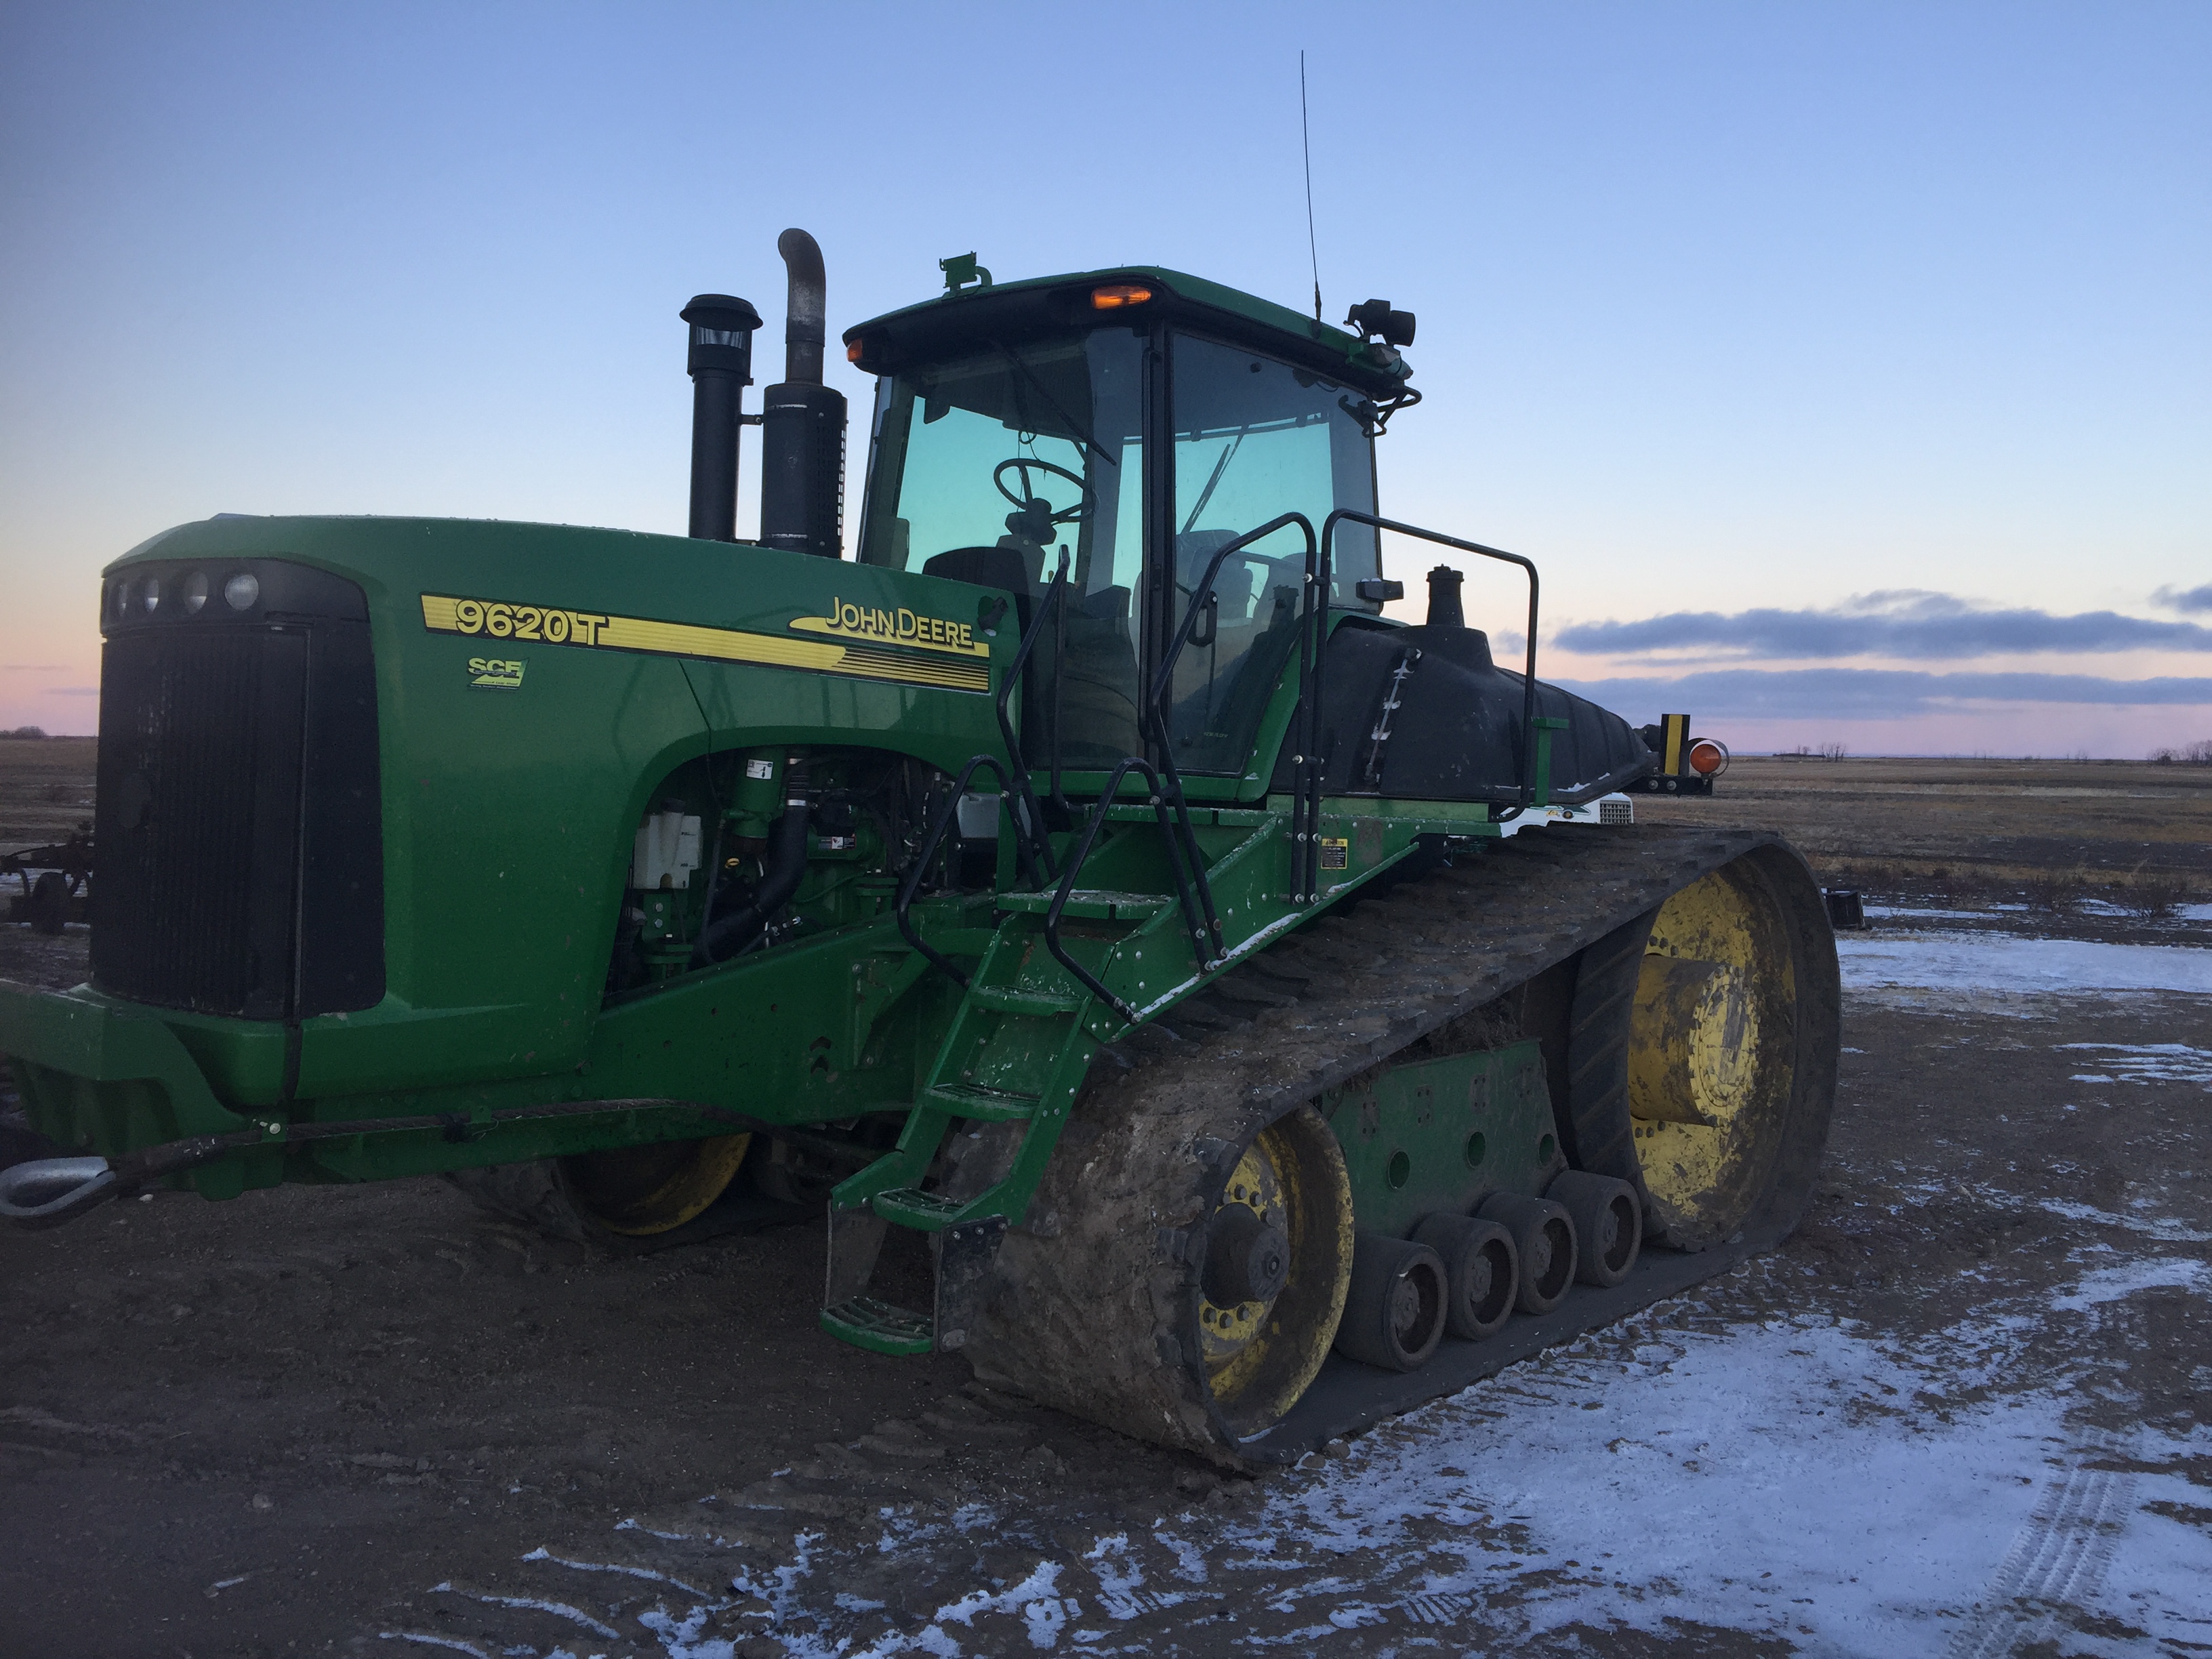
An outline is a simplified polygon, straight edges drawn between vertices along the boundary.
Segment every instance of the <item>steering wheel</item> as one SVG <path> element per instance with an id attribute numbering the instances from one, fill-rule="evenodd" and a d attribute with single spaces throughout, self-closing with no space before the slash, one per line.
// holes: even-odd
<path id="1" fill-rule="evenodd" d="M 1096 506 L 1096 493 L 1079 475 L 1055 464 L 1030 457 L 1014 457 L 999 463 L 993 471 L 993 481 L 1000 494 L 1018 509 L 1028 510 L 1034 497 L 1030 492 L 1030 474 L 1033 470 L 1062 478 L 1074 484 L 1081 494 L 1075 506 L 1049 511 L 1048 524 L 1054 526 L 1078 521 L 1088 515 Z M 1024 493 L 1017 495 L 1003 481 L 1009 470 L 1019 472 Z"/>

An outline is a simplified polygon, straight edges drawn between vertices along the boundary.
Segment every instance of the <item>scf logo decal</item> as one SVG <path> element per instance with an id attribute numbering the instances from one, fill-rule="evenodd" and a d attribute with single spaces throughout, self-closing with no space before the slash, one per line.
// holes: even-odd
<path id="1" fill-rule="evenodd" d="M 523 683 L 525 663 L 521 660 L 509 660 L 471 657 L 467 661 L 468 684 L 472 689 L 519 690 Z"/>

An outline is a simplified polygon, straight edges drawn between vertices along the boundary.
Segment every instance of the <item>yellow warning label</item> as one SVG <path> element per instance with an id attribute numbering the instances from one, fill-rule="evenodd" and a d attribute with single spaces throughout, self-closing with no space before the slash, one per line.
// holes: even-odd
<path id="1" fill-rule="evenodd" d="M 425 629 L 462 635 L 692 658 L 830 673 L 968 692 L 988 691 L 988 646 L 966 638 L 966 629 L 946 640 L 902 639 L 897 635 L 898 611 L 885 642 L 979 658 L 981 661 L 945 662 L 861 645 L 783 637 L 733 629 L 473 598 L 423 593 L 421 599 Z M 936 630 L 953 628 L 940 619 L 915 617 Z M 793 628 L 830 619 L 809 617 L 793 623 Z"/>

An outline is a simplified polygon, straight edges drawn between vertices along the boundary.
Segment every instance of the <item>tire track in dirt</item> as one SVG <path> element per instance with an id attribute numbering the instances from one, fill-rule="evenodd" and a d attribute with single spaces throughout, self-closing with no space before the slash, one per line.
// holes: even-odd
<path id="1" fill-rule="evenodd" d="M 2023 1525 L 1977 1604 L 1977 1617 L 1953 1637 L 1944 1659 L 2002 1659 L 2051 1638 L 2063 1608 L 2084 1607 L 2095 1595 L 2109 1565 L 2122 1524 L 2133 1508 L 2134 1477 L 2099 1462 L 2121 1451 L 2107 1435 L 2075 1453 L 2072 1462 L 2048 1486 L 2029 1520 Z"/>

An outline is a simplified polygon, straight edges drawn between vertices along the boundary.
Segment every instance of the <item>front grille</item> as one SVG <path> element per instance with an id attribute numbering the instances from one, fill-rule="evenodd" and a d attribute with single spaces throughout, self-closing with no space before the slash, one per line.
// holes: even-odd
<path id="1" fill-rule="evenodd" d="M 101 688 L 92 948 L 94 985 L 133 1000 L 216 1014 L 274 1019 L 369 1007 L 383 996 L 381 842 L 373 667 L 363 598 L 351 583 L 300 567 L 256 559 L 213 566 L 216 581 L 250 568 L 259 592 L 249 606 L 184 608 L 188 568 L 129 567 L 110 587 Z"/>

